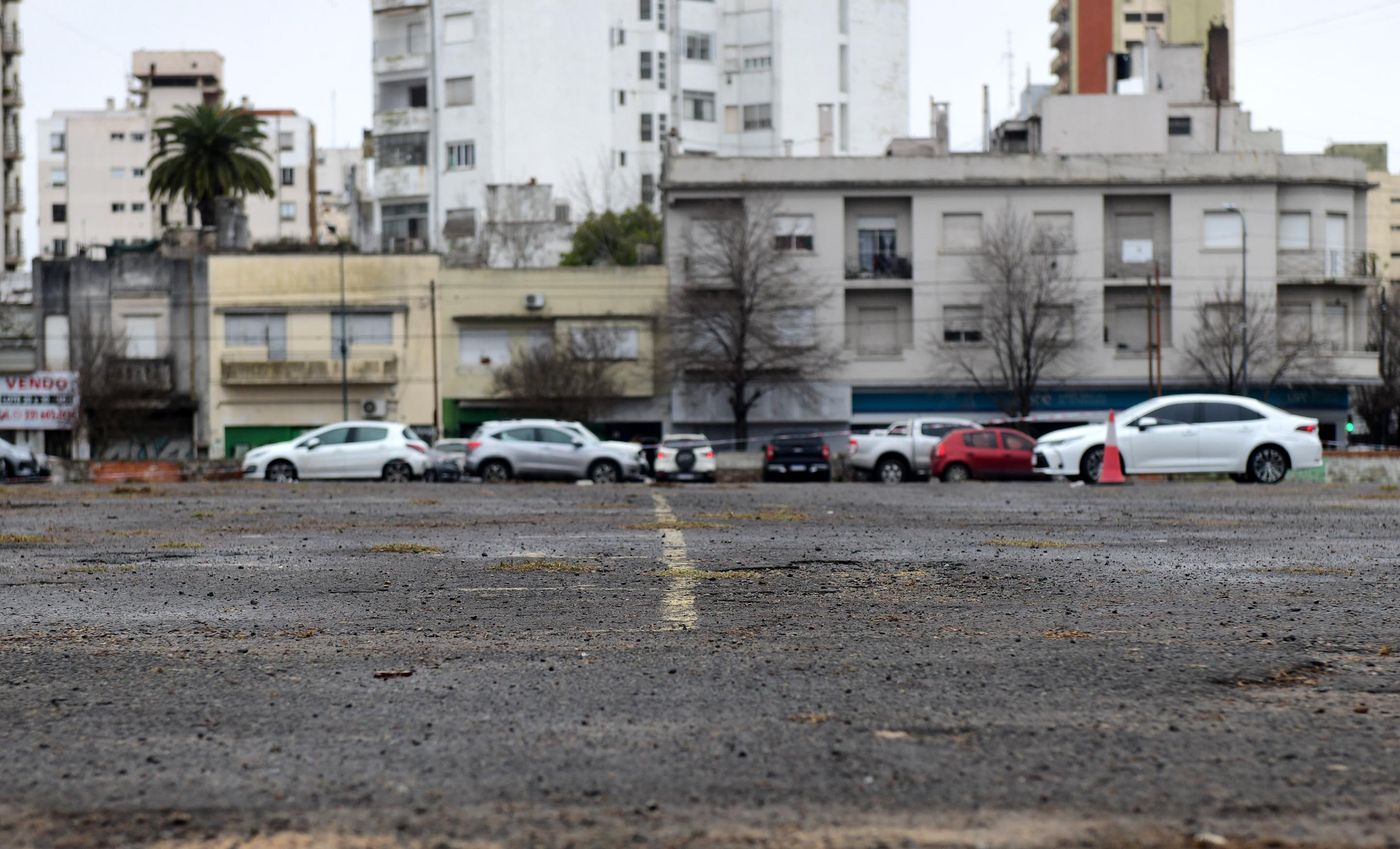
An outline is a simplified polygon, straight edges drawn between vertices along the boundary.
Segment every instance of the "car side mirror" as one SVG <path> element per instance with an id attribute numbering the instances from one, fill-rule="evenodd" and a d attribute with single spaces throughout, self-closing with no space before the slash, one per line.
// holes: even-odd
<path id="1" fill-rule="evenodd" d="M 1136 425 L 1139 430 L 1145 430 L 1159 425 L 1160 423 L 1155 417 L 1142 417 L 1136 423 Z"/>
<path id="2" fill-rule="evenodd" d="M 584 443 L 581 440 L 575 439 L 572 440 L 572 444 L 575 449 L 579 449 L 583 447 Z"/>
<path id="3" fill-rule="evenodd" d="M 313 450 L 318 447 L 321 443 L 319 438 L 313 438 L 307 442 L 304 446 L 306 450 Z"/>

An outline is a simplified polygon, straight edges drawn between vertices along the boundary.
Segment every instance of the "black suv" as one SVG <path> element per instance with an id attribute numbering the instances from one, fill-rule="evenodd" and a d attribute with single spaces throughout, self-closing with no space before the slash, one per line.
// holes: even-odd
<path id="1" fill-rule="evenodd" d="M 781 480 L 829 482 L 831 478 L 830 449 L 821 435 L 815 434 L 794 433 L 775 435 L 765 446 L 765 459 L 762 476 L 764 481 L 777 481 Z"/>

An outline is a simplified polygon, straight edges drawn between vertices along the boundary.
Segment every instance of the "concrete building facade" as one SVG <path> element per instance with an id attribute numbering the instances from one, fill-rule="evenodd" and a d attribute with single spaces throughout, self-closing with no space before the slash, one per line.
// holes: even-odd
<path id="1" fill-rule="evenodd" d="M 1058 94 L 1117 94 L 1119 82 L 1143 77 L 1144 63 L 1141 53 L 1151 31 L 1164 43 L 1206 45 L 1211 24 L 1221 23 L 1230 29 L 1229 55 L 1233 56 L 1234 0 L 1054 0 L 1049 17 L 1055 28 L 1051 36 L 1051 45 L 1056 53 L 1049 70 L 1058 78 L 1053 91 Z"/>
<path id="2" fill-rule="evenodd" d="M 1257 152 L 1193 154 L 1169 153 L 1043 156 L 998 154 L 822 160 L 675 158 L 668 169 L 666 234 L 672 287 L 689 285 L 683 248 L 695 223 L 717 199 L 776 198 L 782 215 L 800 219 L 811 246 L 793 254 L 811 284 L 828 294 L 824 304 L 804 321 L 845 348 L 845 362 L 824 385 L 820 405 L 797 405 L 778 395 L 760 401 L 753 420 L 755 432 L 842 422 L 882 424 L 908 414 L 943 412 L 985 419 L 1000 415 L 998 397 L 978 390 L 949 358 L 949 346 L 982 344 L 982 290 L 970 270 L 985 230 L 1009 213 L 1066 235 L 1075 247 L 1065 258 L 1078 295 L 1074 353 L 1046 377 L 1039 411 L 1101 414 L 1148 397 L 1148 278 L 1160 269 L 1163 296 L 1164 372 L 1167 392 L 1202 387 L 1206 381 L 1186 355 L 1205 302 L 1239 283 L 1245 247 L 1250 301 L 1276 321 L 1279 334 L 1309 334 L 1321 343 L 1318 372 L 1293 375 L 1269 397 L 1285 406 L 1320 416 L 1331 436 L 1346 417 L 1349 384 L 1375 380 L 1377 359 L 1367 348 L 1367 313 L 1375 276 L 1365 263 L 1367 177 L 1361 163 L 1330 157 Z M 729 413 L 714 396 L 687 394 L 682 384 L 673 397 L 673 426 L 723 436 Z M 849 261 L 869 230 L 879 230 L 897 262 L 883 263 L 884 274 Z M 1243 246 L 1239 218 L 1224 205 L 1237 204 L 1247 224 L 1248 240 Z"/>
<path id="3" fill-rule="evenodd" d="M 44 258 L 60 258 L 115 244 L 135 244 L 159 238 L 168 227 L 197 223 L 197 214 L 182 203 L 154 204 L 148 198 L 148 161 L 156 149 L 156 122 L 187 106 L 224 103 L 223 60 L 219 53 L 202 51 L 137 51 L 132 57 L 131 97 L 123 106 L 109 98 L 105 109 L 61 111 L 38 121 L 39 251 Z M 290 110 L 253 110 L 263 121 L 265 163 L 273 179 L 275 197 L 248 197 L 245 207 L 252 242 L 309 242 L 315 233 L 314 124 Z"/>
<path id="4" fill-rule="evenodd" d="M 589 211 L 656 203 L 662 139 L 674 134 L 682 147 L 697 153 L 762 155 L 875 154 L 907 125 L 907 0 L 601 0 L 587 3 L 543 0 L 373 0 L 377 222 L 385 251 L 454 250 L 470 253 L 492 223 L 511 225 L 529 221 L 569 226 Z M 530 186 L 530 201 L 503 204 L 492 186 Z M 542 249 L 537 264 L 552 264 L 558 251 Z"/>
<path id="5" fill-rule="evenodd" d="M 1365 164 L 1372 187 L 1368 195 L 1368 231 L 1367 246 L 1377 266 L 1378 275 L 1394 284 L 1400 284 L 1400 175 L 1388 171 L 1388 145 L 1384 143 L 1340 143 L 1327 146 L 1325 152 L 1330 155 L 1354 158 Z"/>
<path id="6" fill-rule="evenodd" d="M 24 154 L 21 142 L 20 113 L 23 102 L 19 60 L 23 50 L 19 20 L 20 0 L 0 0 L 0 153 L 3 157 L 3 232 L 4 246 L 3 263 L 5 271 L 16 271 L 22 267 L 26 259 L 21 231 L 21 217 L 24 211 L 21 174 Z"/>

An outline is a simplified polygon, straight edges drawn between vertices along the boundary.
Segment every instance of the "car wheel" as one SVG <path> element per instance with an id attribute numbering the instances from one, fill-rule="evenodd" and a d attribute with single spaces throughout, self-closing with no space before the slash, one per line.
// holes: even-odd
<path id="1" fill-rule="evenodd" d="M 875 477 L 879 482 L 887 484 L 898 484 L 904 482 L 908 474 L 907 466 L 903 460 L 896 458 L 886 458 L 879 461 L 875 471 Z"/>
<path id="2" fill-rule="evenodd" d="M 1264 484 L 1276 484 L 1283 480 L 1287 473 L 1289 462 L 1287 455 L 1282 449 L 1272 445 L 1267 445 L 1259 447 L 1250 455 L 1247 466 L 1249 478 L 1254 482 Z"/>
<path id="3" fill-rule="evenodd" d="M 433 469 L 429 468 L 423 473 L 423 480 L 426 482 L 436 482 L 438 479 L 438 475 Z"/>
<path id="4" fill-rule="evenodd" d="M 956 463 L 947 467 L 941 475 L 941 480 L 946 483 L 954 483 L 967 481 L 972 478 L 970 468 L 964 464 L 960 463 Z"/>
<path id="5" fill-rule="evenodd" d="M 8 461 L 4 460 L 0 460 L 0 480 L 4 480 L 13 476 L 13 471 Z"/>
<path id="6" fill-rule="evenodd" d="M 1104 456 L 1104 446 L 1093 446 L 1082 454 L 1080 465 L 1080 479 L 1087 484 L 1094 485 L 1099 482 Z"/>
<path id="7" fill-rule="evenodd" d="M 483 481 L 489 483 L 496 483 L 508 481 L 512 478 L 512 472 L 509 466 L 505 462 L 498 460 L 491 460 L 482 464 L 479 469 L 479 474 Z"/>
<path id="8" fill-rule="evenodd" d="M 621 469 L 615 462 L 604 460 L 594 462 L 588 469 L 587 476 L 593 483 L 601 485 L 618 483 L 621 479 Z"/>
<path id="9" fill-rule="evenodd" d="M 400 483 L 412 481 L 413 477 L 412 468 L 405 462 L 401 461 L 392 461 L 384 467 L 382 474 L 382 480 L 386 482 Z"/>
<path id="10" fill-rule="evenodd" d="M 1238 484 L 1248 484 L 1253 483 L 1253 481 L 1248 474 L 1242 473 L 1230 473 L 1229 478 Z"/>
<path id="11" fill-rule="evenodd" d="M 281 483 L 295 482 L 298 478 L 296 468 L 288 461 L 278 460 L 269 464 L 265 471 L 265 479 L 272 482 Z"/>

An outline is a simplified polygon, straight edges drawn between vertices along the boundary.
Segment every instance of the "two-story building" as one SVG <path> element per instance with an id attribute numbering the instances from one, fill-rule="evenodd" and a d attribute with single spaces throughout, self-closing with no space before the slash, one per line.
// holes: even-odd
<path id="1" fill-rule="evenodd" d="M 949 360 L 950 346 L 983 346 L 983 289 L 971 271 L 985 231 L 1007 213 L 1062 234 L 1073 246 L 1063 271 L 1078 293 L 1075 350 L 1046 375 L 1040 410 L 1094 412 L 1126 406 L 1147 396 L 1149 279 L 1161 275 L 1164 381 L 1167 392 L 1201 388 L 1207 377 L 1186 357 L 1204 303 L 1247 277 L 1249 301 L 1275 319 L 1279 335 L 1316 338 L 1320 362 L 1308 374 L 1287 374 L 1269 397 L 1290 408 L 1322 418 L 1326 437 L 1346 419 L 1349 385 L 1376 378 L 1376 354 L 1369 351 L 1367 311 L 1376 281 L 1374 264 L 1366 261 L 1366 168 L 1352 159 L 1259 152 L 1040 155 L 992 154 L 825 159 L 672 157 L 665 182 L 668 259 L 672 287 L 689 285 L 684 247 L 716 200 L 764 199 L 777 204 L 774 232 L 804 235 L 783 240 L 809 282 L 828 296 L 809 319 L 813 328 L 844 345 L 845 362 L 826 382 L 823 401 L 794 420 L 794 406 L 777 397 L 761 401 L 752 418 L 755 432 L 836 421 L 883 423 L 908 414 L 938 412 L 986 418 L 998 412 L 997 397 L 977 389 Z M 729 415 L 711 399 L 677 391 L 673 409 L 675 427 L 724 434 Z"/>

